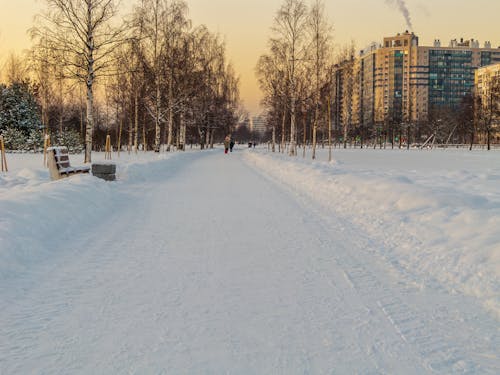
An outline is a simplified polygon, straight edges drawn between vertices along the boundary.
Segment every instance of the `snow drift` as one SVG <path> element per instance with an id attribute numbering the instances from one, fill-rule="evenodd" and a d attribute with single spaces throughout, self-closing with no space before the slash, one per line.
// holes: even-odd
<path id="1" fill-rule="evenodd" d="M 340 215 L 346 220 L 359 226 L 360 233 L 365 232 L 385 245 L 380 250 L 387 259 L 398 267 L 415 275 L 415 280 L 424 287 L 430 283 L 440 282 L 450 290 L 477 297 L 490 310 L 500 316 L 500 196 L 498 185 L 500 178 L 500 154 L 493 152 L 469 152 L 461 150 L 407 151 L 367 150 L 334 150 L 334 163 L 317 162 L 260 151 L 246 154 L 246 160 L 267 175 L 287 185 L 292 192 L 303 195 L 317 203 L 319 214 L 326 218 L 330 215 Z M 327 159 L 324 153 L 319 159 Z"/>

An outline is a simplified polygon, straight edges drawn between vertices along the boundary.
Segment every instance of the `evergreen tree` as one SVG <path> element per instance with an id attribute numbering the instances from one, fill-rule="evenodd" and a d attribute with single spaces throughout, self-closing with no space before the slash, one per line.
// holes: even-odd
<path id="1" fill-rule="evenodd" d="M 4 132 L 8 129 L 15 129 L 21 131 L 26 137 L 32 129 L 38 129 L 41 124 L 38 106 L 29 84 L 25 82 L 17 82 L 8 86 L 0 85 L 0 132 Z"/>

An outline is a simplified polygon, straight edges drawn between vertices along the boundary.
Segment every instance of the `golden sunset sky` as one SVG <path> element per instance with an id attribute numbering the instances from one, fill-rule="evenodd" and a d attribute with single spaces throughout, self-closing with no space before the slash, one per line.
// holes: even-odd
<path id="1" fill-rule="evenodd" d="M 190 11 L 190 17 L 195 25 L 204 24 L 224 38 L 227 45 L 227 54 L 240 77 L 240 91 L 245 106 L 253 115 L 258 113 L 261 94 L 257 86 L 254 70 L 258 57 L 265 52 L 274 16 L 283 1 L 279 0 L 187 0 Z M 420 45 L 432 45 L 434 39 L 440 39 L 443 46 L 447 46 L 450 40 L 455 38 L 474 39 L 479 40 L 482 47 L 485 40 L 491 41 L 493 47 L 500 47 L 500 0 L 406 0 L 414 32 L 420 37 Z M 405 19 L 392 0 L 325 0 L 327 15 L 334 27 L 334 42 L 337 47 L 344 45 L 354 40 L 358 49 L 362 49 L 373 41 L 381 43 L 384 36 L 391 36 L 408 29 Z M 34 16 L 46 6 L 44 0 L 0 0 L 0 59 L 4 59 L 10 52 L 20 53 L 31 46 L 27 31 L 32 25 Z M 122 0 L 122 14 L 128 13 L 135 0 Z"/>

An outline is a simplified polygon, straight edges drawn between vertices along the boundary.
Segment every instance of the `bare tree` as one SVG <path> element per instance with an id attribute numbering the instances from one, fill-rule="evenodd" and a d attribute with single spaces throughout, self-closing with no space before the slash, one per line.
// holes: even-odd
<path id="1" fill-rule="evenodd" d="M 286 56 L 286 65 L 288 69 L 288 75 L 290 82 L 290 148 L 289 153 L 292 157 L 297 154 L 296 147 L 297 142 L 296 139 L 296 76 L 298 65 L 303 64 L 306 53 L 306 32 L 308 13 L 307 7 L 303 0 L 285 0 L 283 4 L 277 13 L 272 29 L 277 38 L 285 46 Z"/>
<path id="2" fill-rule="evenodd" d="M 500 120 L 500 75 L 495 75 L 488 79 L 487 89 L 485 91 L 482 95 L 478 94 L 476 96 L 476 104 L 475 108 L 477 123 L 479 127 L 486 135 L 487 150 L 491 150 L 491 143 L 492 133 L 496 123 Z"/>
<path id="3" fill-rule="evenodd" d="M 322 83 L 326 80 L 329 66 L 329 53 L 332 49 L 330 44 L 332 28 L 325 15 L 324 3 L 320 0 L 315 0 L 310 11 L 309 18 L 309 33 L 311 34 L 312 46 L 312 62 L 315 80 L 314 85 L 314 116 L 312 136 L 312 159 L 316 159 L 317 132 L 320 115 L 321 100 L 320 95 Z"/>
<path id="4" fill-rule="evenodd" d="M 166 21 L 166 17 L 168 4 L 168 0 L 141 0 L 141 5 L 135 9 L 135 31 L 139 38 L 139 46 L 140 54 L 144 70 L 148 72 L 148 76 L 152 79 L 152 84 L 148 91 L 148 113 L 153 117 L 155 126 L 154 151 L 159 153 L 161 138 L 161 125 L 164 115 L 164 104 L 162 100 L 162 88 L 165 66 L 164 61 L 166 58 L 166 45 L 163 37 L 162 30 L 163 25 Z"/>
<path id="5" fill-rule="evenodd" d="M 167 75 L 166 79 L 168 87 L 167 92 L 168 116 L 168 130 L 166 139 L 167 151 L 170 151 L 173 140 L 173 135 L 174 115 L 181 103 L 177 101 L 174 94 L 176 84 L 176 78 L 183 73 L 176 70 L 182 67 L 178 60 L 184 51 L 183 48 L 184 38 L 187 37 L 186 33 L 191 27 L 191 23 L 187 18 L 188 7 L 185 1 L 181 0 L 175 0 L 166 6 L 166 12 L 164 21 L 162 27 L 162 33 L 166 46 L 166 57 Z"/>
<path id="6" fill-rule="evenodd" d="M 282 59 L 279 54 L 279 48 L 272 48 L 270 54 L 262 55 L 259 59 L 256 68 L 256 73 L 259 85 L 264 94 L 264 98 L 262 99 L 262 103 L 268 110 L 269 118 L 274 120 L 271 121 L 272 131 L 272 151 L 275 152 L 276 128 L 280 122 L 282 125 L 281 134 L 282 136 L 281 149 L 284 149 L 284 143 L 285 137 L 284 126 L 287 113 L 287 89 L 288 85 L 287 72 L 287 66 L 283 64 Z"/>
<path id="7" fill-rule="evenodd" d="M 338 56 L 338 62 L 335 66 L 334 71 L 334 81 L 335 88 L 334 93 L 335 109 L 334 107 L 336 127 L 341 128 L 343 143 L 343 147 L 347 148 L 347 141 L 350 135 L 352 124 L 354 107 L 353 98 L 355 93 L 356 87 L 355 50 L 355 46 L 353 41 L 351 44 L 344 47 Z"/>
<path id="8" fill-rule="evenodd" d="M 25 60 L 21 56 L 14 53 L 10 53 L 7 57 L 3 67 L 4 79 L 6 83 L 10 85 L 16 83 L 20 83 L 26 81 L 28 78 L 28 71 L 29 66 L 24 62 Z"/>
<path id="9" fill-rule="evenodd" d="M 53 102 L 54 94 L 52 84 L 52 75 L 50 69 L 55 65 L 50 63 L 52 55 L 51 51 L 45 40 L 47 39 L 42 39 L 37 47 L 31 50 L 30 59 L 30 69 L 34 77 L 34 79 L 38 87 L 38 99 L 41 110 L 41 118 L 44 129 L 44 136 L 48 134 L 49 130 L 49 109 Z"/>
<path id="10" fill-rule="evenodd" d="M 65 77 L 81 80 L 86 83 L 86 125 L 85 148 L 85 162 L 91 162 L 92 141 L 94 126 L 94 87 L 96 79 L 110 67 L 110 59 L 113 49 L 118 42 L 122 40 L 125 29 L 113 27 L 112 22 L 118 11 L 116 0 L 45 0 L 48 7 L 47 11 L 39 16 L 39 25 L 32 30 L 32 36 L 40 42 L 42 38 L 47 38 L 44 43 L 48 43 L 51 49 L 59 54 L 60 59 L 57 63 L 64 67 Z"/>

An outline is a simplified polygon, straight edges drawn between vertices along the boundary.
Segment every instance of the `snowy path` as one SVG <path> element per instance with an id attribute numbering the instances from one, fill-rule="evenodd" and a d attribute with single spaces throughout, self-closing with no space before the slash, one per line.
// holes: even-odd
<path id="1" fill-rule="evenodd" d="M 182 156 L 175 164 L 165 160 L 165 168 L 143 173 L 146 180 L 117 184 L 128 204 L 122 198 L 112 202 L 106 226 L 87 225 L 75 239 L 57 242 L 58 247 L 71 246 L 71 252 L 36 280 L 36 285 L 0 294 L 10 304 L 0 306 L 0 374 L 224 374 L 404 374 L 463 373 L 500 374 L 498 324 L 472 300 L 460 295 L 449 295 L 444 290 L 420 289 L 411 275 L 401 273 L 371 250 L 379 244 L 366 236 L 360 236 L 355 227 L 334 217 L 329 217 L 311 202 L 293 195 L 284 187 L 246 165 L 239 152 L 229 155 L 218 153 L 195 153 Z"/>

